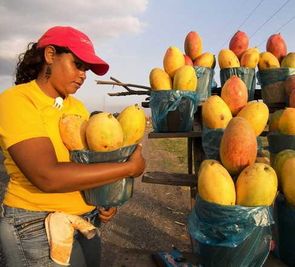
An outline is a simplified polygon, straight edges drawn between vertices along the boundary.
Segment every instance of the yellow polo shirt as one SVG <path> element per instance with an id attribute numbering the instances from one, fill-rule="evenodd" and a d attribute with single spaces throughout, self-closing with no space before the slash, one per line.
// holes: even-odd
<path id="1" fill-rule="evenodd" d="M 59 131 L 59 120 L 63 114 L 78 114 L 86 118 L 89 118 L 89 113 L 83 104 L 74 97 L 69 96 L 64 100 L 62 109 L 53 108 L 54 99 L 48 96 L 42 91 L 34 80 L 28 83 L 15 86 L 8 89 L 0 94 L 0 144 L 5 158 L 4 165 L 10 178 L 3 203 L 11 207 L 21 208 L 34 211 L 62 211 L 67 213 L 80 215 L 94 209 L 94 207 L 86 204 L 80 192 L 78 191 L 66 193 L 45 193 L 41 191 L 27 179 L 15 164 L 7 150 L 12 145 L 24 140 L 36 137 L 49 137 L 54 147 L 57 158 L 59 162 L 70 162 L 69 152 L 63 143 Z M 57 180 L 63 177 L 56 177 Z"/>

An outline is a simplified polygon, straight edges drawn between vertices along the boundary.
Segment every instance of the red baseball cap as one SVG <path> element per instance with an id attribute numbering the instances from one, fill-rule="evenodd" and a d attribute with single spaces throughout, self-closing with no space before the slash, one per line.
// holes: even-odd
<path id="1" fill-rule="evenodd" d="M 86 63 L 90 64 L 90 68 L 95 74 L 99 75 L 103 75 L 109 70 L 109 65 L 103 60 L 95 54 L 94 48 L 92 43 L 88 36 L 76 29 L 68 26 L 55 26 L 46 31 L 41 37 L 38 41 L 37 47 L 41 48 L 50 45 L 55 45 L 68 48 L 73 54 Z"/>

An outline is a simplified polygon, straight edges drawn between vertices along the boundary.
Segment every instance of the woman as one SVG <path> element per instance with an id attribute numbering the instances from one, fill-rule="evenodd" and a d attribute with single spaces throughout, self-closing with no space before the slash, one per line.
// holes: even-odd
<path id="1" fill-rule="evenodd" d="M 61 212 L 86 218 L 92 222 L 96 221 L 97 208 L 85 203 L 79 191 L 110 183 L 129 176 L 138 177 L 144 171 L 145 163 L 141 153 L 140 144 L 126 163 L 111 163 L 81 164 L 70 162 L 69 152 L 64 145 L 59 134 L 58 122 L 63 114 L 78 114 L 88 119 L 89 114 L 84 105 L 72 96 L 82 85 L 86 77 L 86 71 L 90 70 L 99 75 L 104 75 L 108 71 L 109 65 L 96 55 L 90 39 L 83 33 L 71 27 L 57 26 L 49 29 L 36 43 L 31 43 L 26 51 L 20 58 L 17 66 L 15 86 L 8 89 L 0 95 L 0 143 L 5 159 L 4 164 L 10 178 L 2 206 L 0 218 L 0 242 L 8 267 L 24 266 L 61 266 L 50 259 L 49 246 L 44 224 L 45 217 L 55 212 Z M 77 232 L 75 237 L 70 260 L 71 266 L 99 266 L 100 239 L 97 235 L 89 240 Z M 108 221 L 115 213 L 116 209 L 111 209 L 107 211 L 100 209 L 98 213 L 102 221 Z"/>

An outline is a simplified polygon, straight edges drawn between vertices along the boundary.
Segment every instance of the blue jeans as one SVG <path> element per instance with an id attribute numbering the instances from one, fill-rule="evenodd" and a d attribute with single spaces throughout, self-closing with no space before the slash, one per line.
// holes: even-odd
<path id="1" fill-rule="evenodd" d="M 1 262 L 0 266 L 13 267 L 55 267 L 62 266 L 50 260 L 49 250 L 49 246 L 44 223 L 45 218 L 48 214 L 48 212 L 38 212 L 15 208 L 14 208 L 3 205 L 0 208 L 0 248 L 4 256 L 4 264 Z M 89 240 L 76 230 L 70 262 L 70 266 L 75 267 L 89 267 L 100 266 L 101 241 L 99 235 L 99 231 L 97 228 L 97 235 L 93 238 Z M 83 217 L 87 219 L 93 223 L 97 218 L 97 211 L 84 214 Z"/>

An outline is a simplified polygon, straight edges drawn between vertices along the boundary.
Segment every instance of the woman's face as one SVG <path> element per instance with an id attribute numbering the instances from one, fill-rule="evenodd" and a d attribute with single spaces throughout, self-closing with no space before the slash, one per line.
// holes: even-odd
<path id="1" fill-rule="evenodd" d="M 76 57 L 73 53 L 63 53 L 61 54 L 56 54 L 54 59 L 51 65 L 51 75 L 49 80 L 53 88 L 59 96 L 65 97 L 70 94 L 74 94 L 82 85 L 86 77 L 86 71 L 89 70 L 90 66 Z"/>

